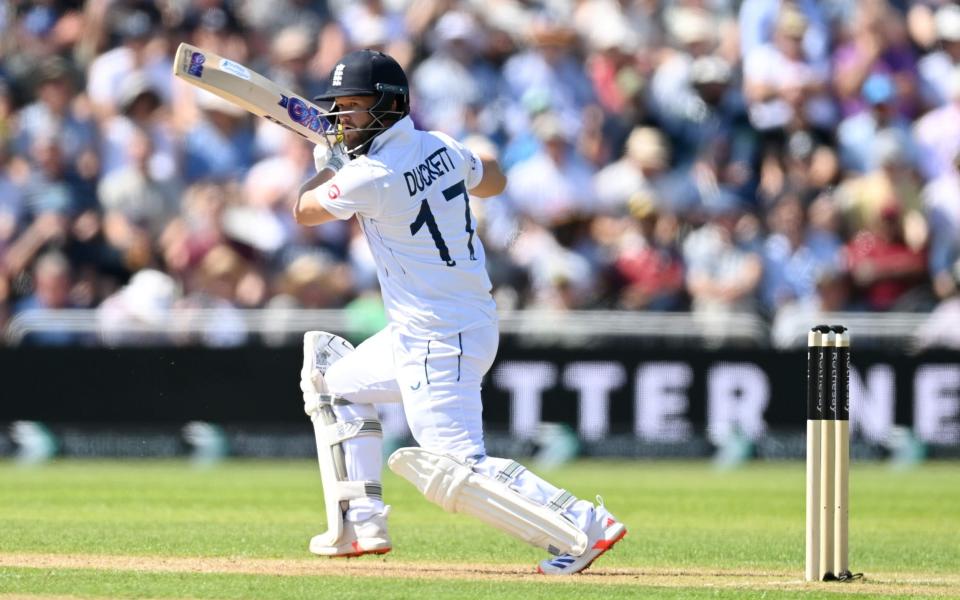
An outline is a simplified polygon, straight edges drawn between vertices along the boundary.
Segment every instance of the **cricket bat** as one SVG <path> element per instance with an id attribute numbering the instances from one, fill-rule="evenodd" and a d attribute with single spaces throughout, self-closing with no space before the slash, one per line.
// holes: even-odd
<path id="1" fill-rule="evenodd" d="M 173 64 L 174 75 L 194 86 L 201 88 L 234 104 L 257 116 L 265 118 L 290 130 L 314 143 L 325 143 L 326 119 L 322 117 L 326 112 L 308 100 L 284 88 L 241 64 L 185 43 L 180 43 Z"/>

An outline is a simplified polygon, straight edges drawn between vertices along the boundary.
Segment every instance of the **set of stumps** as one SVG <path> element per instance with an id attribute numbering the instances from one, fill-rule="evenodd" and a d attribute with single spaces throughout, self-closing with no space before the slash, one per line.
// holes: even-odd
<path id="1" fill-rule="evenodd" d="M 829 581 L 848 580 L 855 577 L 849 569 L 848 560 L 849 470 L 849 400 L 850 338 L 846 328 L 840 325 L 818 325 L 810 330 L 808 337 L 807 376 L 806 487 L 806 548 L 805 581 Z"/>

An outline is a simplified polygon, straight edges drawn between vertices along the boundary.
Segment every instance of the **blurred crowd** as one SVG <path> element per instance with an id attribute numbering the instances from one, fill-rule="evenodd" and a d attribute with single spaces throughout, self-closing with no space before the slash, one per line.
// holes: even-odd
<path id="1" fill-rule="evenodd" d="M 122 332 L 130 322 L 161 327 L 171 307 L 208 308 L 199 341 L 219 346 L 244 343 L 242 308 L 346 308 L 375 323 L 378 310 L 375 270 L 359 229 L 351 220 L 308 229 L 294 224 L 290 210 L 296 189 L 312 172 L 311 147 L 296 135 L 171 77 L 173 52 L 183 40 L 239 62 L 290 88 L 311 96 L 342 54 L 357 48 L 380 48 L 399 60 L 411 80 L 413 118 L 421 129 L 436 129 L 499 156 L 510 181 L 504 194 L 475 204 L 499 308 L 607 309 L 691 312 L 714 316 L 749 310 L 775 326 L 828 310 L 937 312 L 947 323 L 960 321 L 960 6 L 940 0 L 540 0 L 174 0 L 158 1 L 0 1 L 0 326 L 22 311 L 39 308 L 94 308 L 105 331 Z M 64 344 L 84 341 L 69 331 L 38 335 L 37 343 Z"/>

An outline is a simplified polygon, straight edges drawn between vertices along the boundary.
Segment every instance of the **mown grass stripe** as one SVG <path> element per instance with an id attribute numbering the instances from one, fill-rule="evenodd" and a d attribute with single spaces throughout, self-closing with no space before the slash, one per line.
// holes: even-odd
<path id="1" fill-rule="evenodd" d="M 352 599 L 495 598 L 505 600 L 537 600 L 564 597 L 592 600 L 646 597 L 695 599 L 708 598 L 742 598 L 746 592 L 762 592 L 764 598 L 817 598 L 837 594 L 898 600 L 902 598 L 944 598 L 944 590 L 918 589 L 884 590 L 862 583 L 845 586 L 806 586 L 802 589 L 785 590 L 772 585 L 761 588 L 721 586 L 694 587 L 657 584 L 609 585 L 600 586 L 576 581 L 565 583 L 563 589 L 532 582 L 481 580 L 466 581 L 408 578 L 404 579 L 348 576 L 284 576 L 216 573 L 156 573 L 152 572 L 70 569 L 0 568 L 0 599 L 7 600 L 3 594 L 18 594 L 34 600 L 54 595 L 84 598 L 151 599 L 186 598 L 200 600 L 292 600 L 304 598 L 322 598 Z"/>
<path id="2" fill-rule="evenodd" d="M 960 588 L 960 575 L 904 578 L 895 574 L 877 574 L 865 580 L 843 583 L 805 584 L 791 572 L 705 569 L 600 569 L 569 577 L 548 577 L 532 573 L 523 566 L 407 563 L 375 558 L 351 561 L 260 559 L 158 558 L 95 555 L 89 556 L 37 554 L 0 554 L 0 590 L 3 590 L 4 570 L 40 569 L 52 573 L 83 572 L 180 574 L 300 578 L 345 578 L 368 582 L 416 580 L 422 582 L 517 583 L 522 585 L 628 587 L 679 589 L 686 588 L 733 589 L 757 591 L 774 591 L 788 588 L 796 592 L 863 594 L 887 596 L 908 593 L 912 595 L 943 595 Z"/>

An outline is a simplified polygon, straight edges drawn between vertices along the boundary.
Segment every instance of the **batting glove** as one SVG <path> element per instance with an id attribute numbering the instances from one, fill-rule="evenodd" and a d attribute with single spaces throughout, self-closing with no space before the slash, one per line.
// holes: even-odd
<path id="1" fill-rule="evenodd" d="M 350 158 L 341 144 L 334 144 L 332 147 L 325 143 L 320 143 L 315 145 L 313 155 L 315 167 L 318 173 L 325 168 L 333 170 L 335 172 L 339 171 L 342 167 L 350 161 Z"/>

